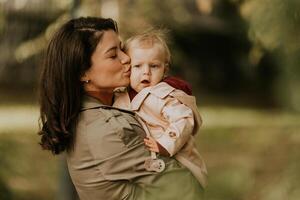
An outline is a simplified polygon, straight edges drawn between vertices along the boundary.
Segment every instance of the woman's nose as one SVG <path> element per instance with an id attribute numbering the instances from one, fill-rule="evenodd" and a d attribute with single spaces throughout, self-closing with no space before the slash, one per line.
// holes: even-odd
<path id="1" fill-rule="evenodd" d="M 121 51 L 121 63 L 124 64 L 129 64 L 131 59 L 130 58 L 128 55 Z"/>

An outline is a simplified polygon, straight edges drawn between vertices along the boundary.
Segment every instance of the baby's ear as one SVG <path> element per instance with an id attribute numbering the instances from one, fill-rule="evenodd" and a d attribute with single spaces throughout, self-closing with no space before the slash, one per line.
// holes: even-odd
<path id="1" fill-rule="evenodd" d="M 168 75 L 169 69 L 170 64 L 169 63 L 165 63 L 164 68 L 164 74 L 166 77 L 167 73 Z"/>

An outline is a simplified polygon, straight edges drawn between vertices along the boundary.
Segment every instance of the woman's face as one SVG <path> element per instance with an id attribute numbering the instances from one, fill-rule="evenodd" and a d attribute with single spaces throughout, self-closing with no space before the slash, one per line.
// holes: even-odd
<path id="1" fill-rule="evenodd" d="M 87 70 L 82 78 L 82 81 L 89 81 L 88 84 L 85 84 L 85 90 L 88 91 L 97 91 L 95 92 L 107 91 L 109 92 L 114 90 L 115 88 L 129 85 L 130 77 L 130 59 L 121 49 L 121 42 L 119 38 L 117 33 L 112 30 L 104 31 L 102 38 L 98 44 L 94 52 L 91 57 L 92 66 Z"/>

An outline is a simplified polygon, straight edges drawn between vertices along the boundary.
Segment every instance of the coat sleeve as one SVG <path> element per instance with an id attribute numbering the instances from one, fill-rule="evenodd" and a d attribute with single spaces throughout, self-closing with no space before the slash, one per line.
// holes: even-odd
<path id="1" fill-rule="evenodd" d="M 141 138 L 142 129 L 137 121 L 132 118 L 125 117 L 126 114 L 118 111 L 106 109 L 101 109 L 103 116 L 92 122 L 87 125 L 85 136 L 87 140 L 87 145 L 92 157 L 92 165 L 96 167 L 105 180 L 113 181 L 126 180 L 132 180 L 135 178 L 146 175 L 153 173 L 149 172 L 144 169 L 144 161 L 150 157 L 150 153 L 145 149 L 142 136 Z"/>
<path id="2" fill-rule="evenodd" d="M 193 112 L 190 108 L 185 105 L 181 103 L 175 98 L 170 96 L 166 98 L 166 102 L 162 110 L 162 114 L 164 118 L 168 121 L 168 126 L 163 135 L 155 140 L 160 144 L 169 152 L 170 156 L 175 155 L 184 145 L 188 140 L 193 131 L 194 125 Z"/>

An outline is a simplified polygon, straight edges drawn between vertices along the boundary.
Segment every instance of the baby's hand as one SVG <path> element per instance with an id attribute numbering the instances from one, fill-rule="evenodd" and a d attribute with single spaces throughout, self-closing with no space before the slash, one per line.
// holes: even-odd
<path id="1" fill-rule="evenodd" d="M 148 137 L 144 139 L 144 142 L 146 146 L 150 151 L 158 153 L 161 155 L 166 156 L 170 156 L 170 155 L 166 149 L 157 142 L 151 137 Z"/>
<path id="2" fill-rule="evenodd" d="M 150 151 L 159 153 L 159 148 L 157 143 L 152 137 L 148 137 L 144 139 L 144 142 L 146 146 Z"/>

